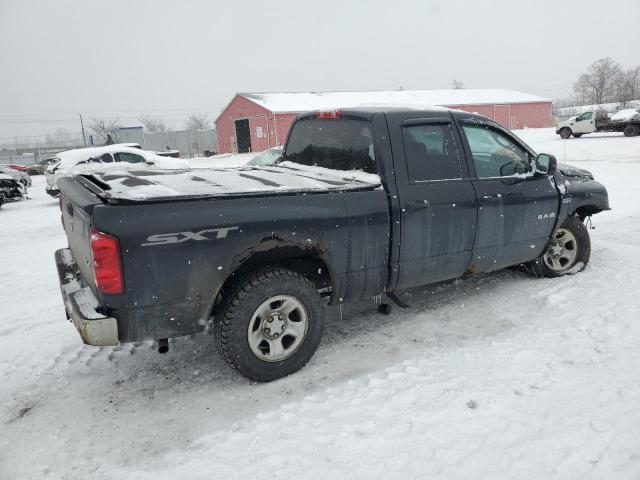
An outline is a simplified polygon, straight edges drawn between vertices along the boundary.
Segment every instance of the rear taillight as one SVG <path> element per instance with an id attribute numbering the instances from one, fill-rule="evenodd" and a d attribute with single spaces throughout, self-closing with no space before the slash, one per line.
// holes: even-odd
<path id="1" fill-rule="evenodd" d="M 95 228 L 91 228 L 90 235 L 90 240 L 93 263 L 93 270 L 96 287 L 101 293 L 112 295 L 118 295 L 124 292 L 123 284 L 124 286 L 121 263 L 119 243 L 117 238 L 99 231 Z"/>
<path id="2" fill-rule="evenodd" d="M 64 230 L 64 223 L 63 208 L 62 197 L 61 195 L 58 197 L 59 201 L 59 205 L 61 213 L 61 222 Z"/>
<path id="3" fill-rule="evenodd" d="M 320 111 L 316 112 L 316 119 L 338 119 L 342 118 L 342 114 L 340 110 L 335 110 L 331 111 Z"/>

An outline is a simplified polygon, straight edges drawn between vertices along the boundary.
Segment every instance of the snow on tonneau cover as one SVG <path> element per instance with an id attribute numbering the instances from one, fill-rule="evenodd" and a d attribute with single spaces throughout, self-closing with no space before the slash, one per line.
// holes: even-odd
<path id="1" fill-rule="evenodd" d="M 100 188 L 99 195 L 110 201 L 150 201 L 180 199 L 198 197 L 221 197 L 280 193 L 315 192 L 381 187 L 381 181 L 378 175 L 355 170 L 345 171 L 304 165 L 286 161 L 273 166 L 263 167 L 244 167 L 229 169 L 200 169 L 196 171 L 163 171 L 157 170 L 96 172 L 90 175 L 78 175 L 87 179 Z"/>

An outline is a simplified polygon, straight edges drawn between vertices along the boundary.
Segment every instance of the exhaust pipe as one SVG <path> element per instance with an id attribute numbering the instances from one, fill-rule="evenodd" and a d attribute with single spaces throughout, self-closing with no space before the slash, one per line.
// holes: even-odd
<path id="1" fill-rule="evenodd" d="M 163 354 L 168 352 L 169 350 L 168 338 L 164 338 L 158 340 L 158 353 Z"/>

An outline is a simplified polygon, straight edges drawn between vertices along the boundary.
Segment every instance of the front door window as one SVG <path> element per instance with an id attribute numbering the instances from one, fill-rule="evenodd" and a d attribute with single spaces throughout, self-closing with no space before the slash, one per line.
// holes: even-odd
<path id="1" fill-rule="evenodd" d="M 593 112 L 585 112 L 578 117 L 577 116 L 576 121 L 584 121 L 589 120 L 592 118 Z"/>
<path id="2" fill-rule="evenodd" d="M 471 150 L 477 178 L 492 178 L 528 174 L 532 169 L 528 152 L 499 130 L 487 125 L 464 125 L 463 129 Z"/>

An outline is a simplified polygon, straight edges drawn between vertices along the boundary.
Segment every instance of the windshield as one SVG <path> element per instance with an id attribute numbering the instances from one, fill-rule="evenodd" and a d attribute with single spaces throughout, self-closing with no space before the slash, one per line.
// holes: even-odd
<path id="1" fill-rule="evenodd" d="M 292 129 L 282 160 L 306 165 L 346 171 L 353 170 L 359 170 L 369 173 L 377 173 L 372 131 L 368 122 L 356 120 L 310 119 L 297 122 Z"/>

